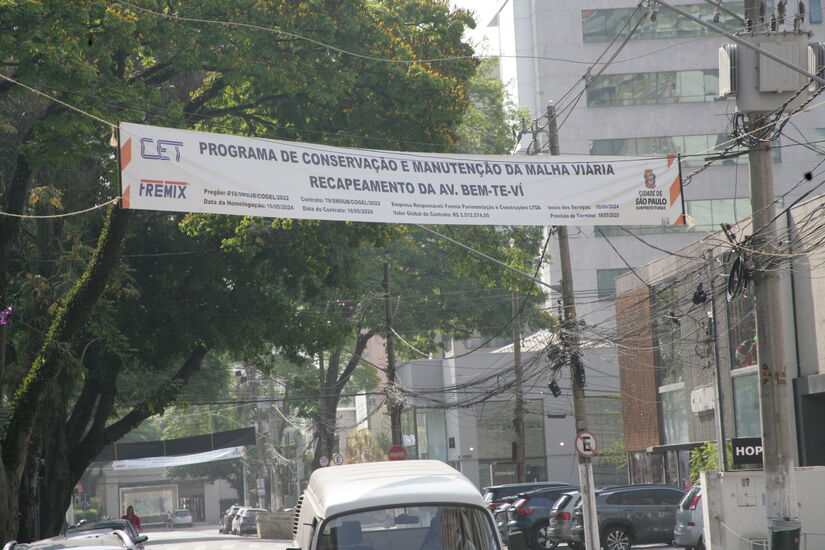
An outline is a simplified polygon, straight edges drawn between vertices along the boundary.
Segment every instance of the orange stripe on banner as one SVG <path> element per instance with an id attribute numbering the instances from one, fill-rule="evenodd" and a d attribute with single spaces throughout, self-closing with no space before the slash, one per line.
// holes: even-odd
<path id="1" fill-rule="evenodd" d="M 673 206 L 676 200 L 680 199 L 681 191 L 681 183 L 678 174 L 674 180 L 674 181 L 670 187 L 670 206 Z"/>
<path id="2" fill-rule="evenodd" d="M 122 208 L 129 209 L 130 207 L 130 186 L 127 186 L 123 193 L 121 198 L 121 202 Z"/>
<path id="3" fill-rule="evenodd" d="M 131 161 L 131 137 L 121 146 L 120 153 L 120 168 L 122 172 Z"/>
<path id="4" fill-rule="evenodd" d="M 669 154 L 667 157 L 668 167 L 671 167 L 674 161 L 676 160 L 677 156 L 678 155 L 673 154 Z"/>
<path id="5" fill-rule="evenodd" d="M 685 215 L 684 214 L 680 214 L 676 221 L 674 225 L 686 225 Z"/>

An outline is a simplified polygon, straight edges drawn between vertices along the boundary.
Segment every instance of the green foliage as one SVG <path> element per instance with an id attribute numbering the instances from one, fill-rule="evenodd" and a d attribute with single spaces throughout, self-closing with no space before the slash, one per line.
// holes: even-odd
<path id="1" fill-rule="evenodd" d="M 477 66 L 473 58 L 422 64 L 421 59 L 471 56 L 472 50 L 461 38 L 471 21 L 466 13 L 451 13 L 446 3 L 427 0 L 355 0 L 351 2 L 207 1 L 146 2 L 143 6 L 186 18 L 243 22 L 247 27 L 170 20 L 118 3 L 46 1 L 0 3 L 0 46 L 6 75 L 102 119 L 343 145 L 446 151 L 458 141 L 456 130 L 468 102 L 466 84 Z M 0 391 L 5 397 L 29 375 L 33 384 L 48 381 L 32 364 L 55 317 L 78 320 L 59 327 L 73 331 L 74 340 L 59 337 L 49 346 L 51 366 L 60 373 L 48 400 L 11 403 L 34 419 L 43 403 L 65 414 L 37 427 L 47 437 L 81 426 L 95 426 L 91 431 L 78 430 L 46 464 L 61 460 L 74 477 L 103 445 L 117 439 L 149 415 L 164 411 L 190 381 L 203 390 L 183 395 L 188 404 L 213 398 L 224 383 L 216 365 L 206 362 L 202 379 L 190 378 L 182 366 L 206 348 L 223 357 L 249 359 L 276 352 L 296 366 L 307 366 L 307 358 L 345 342 L 356 326 L 343 315 L 324 317 L 313 306 L 337 298 L 357 296 L 363 278 L 353 259 L 362 246 L 380 246 L 397 233 L 387 226 L 132 212 L 133 232 L 125 241 L 125 252 L 91 283 L 107 285 L 101 297 L 83 305 L 95 309 L 78 317 L 60 306 L 87 266 L 104 222 L 102 210 L 75 216 L 3 220 L 0 235 L 0 295 L 15 307 L 15 320 L 6 330 L 12 350 L 0 366 Z M 0 210 L 46 217 L 82 211 L 117 197 L 117 175 L 108 126 L 4 80 L 0 84 Z M 25 463 L 26 450 L 4 441 L 3 452 L 9 463 Z M 166 423 L 147 428 L 143 436 L 174 430 Z M 356 52 L 357 57 L 319 46 L 318 41 Z M 312 379 L 311 368 L 295 377 L 297 386 Z M 388 63 L 369 58 L 404 59 L 411 63 Z M 265 32 L 252 26 L 285 31 L 292 35 Z"/>
<path id="2" fill-rule="evenodd" d="M 487 58 L 482 60 L 468 84 L 469 104 L 458 131 L 458 142 L 457 150 L 463 153 L 480 154 L 509 154 L 517 143 L 513 128 L 520 119 L 527 118 L 528 114 L 518 110 L 506 93 L 505 87 L 498 78 L 499 60 L 495 58 Z"/>
<path id="3" fill-rule="evenodd" d="M 693 483 L 698 483 L 702 471 L 718 470 L 719 466 L 719 457 L 717 444 L 713 442 L 705 442 L 700 446 L 690 451 L 690 478 Z M 729 441 L 726 445 L 726 459 L 728 464 L 732 464 L 732 445 Z"/>

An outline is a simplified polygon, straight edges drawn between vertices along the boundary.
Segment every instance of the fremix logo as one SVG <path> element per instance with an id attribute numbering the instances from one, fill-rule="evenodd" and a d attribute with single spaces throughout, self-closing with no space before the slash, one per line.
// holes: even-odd
<path id="1" fill-rule="evenodd" d="M 651 189 L 656 189 L 656 176 L 653 169 L 645 169 L 644 174 L 644 183 L 646 188 Z"/>
<path id="2" fill-rule="evenodd" d="M 151 138 L 140 138 L 141 153 L 141 157 L 146 159 L 155 160 L 173 160 L 168 156 L 174 148 L 175 158 L 175 162 L 180 162 L 181 150 L 183 142 L 167 140 L 154 140 Z"/>
<path id="3" fill-rule="evenodd" d="M 186 193 L 188 182 L 180 181 L 163 180 L 145 179 L 141 179 L 139 187 L 139 196 L 159 198 L 186 199 Z"/>

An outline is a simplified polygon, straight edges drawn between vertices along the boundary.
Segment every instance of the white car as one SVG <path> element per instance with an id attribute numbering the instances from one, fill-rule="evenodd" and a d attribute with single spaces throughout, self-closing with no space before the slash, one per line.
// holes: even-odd
<path id="1" fill-rule="evenodd" d="M 191 527 L 193 524 L 193 517 L 191 511 L 187 509 L 180 509 L 174 511 L 171 516 L 171 521 L 172 527 Z"/>
<path id="2" fill-rule="evenodd" d="M 307 487 L 296 506 L 293 527 L 294 542 L 288 550 L 325 550 L 348 549 L 364 550 L 433 549 L 437 548 L 487 550 L 502 550 L 501 542 L 489 507 L 474 484 L 459 472 L 442 462 L 434 460 L 400 460 L 324 467 L 312 473 Z"/>

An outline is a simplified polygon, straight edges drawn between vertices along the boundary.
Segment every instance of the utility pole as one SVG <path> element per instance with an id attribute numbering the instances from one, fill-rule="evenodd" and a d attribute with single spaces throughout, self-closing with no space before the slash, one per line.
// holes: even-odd
<path id="1" fill-rule="evenodd" d="M 789 550 L 798 548 L 798 531 L 794 542 L 793 529 L 800 528 L 794 466 L 790 435 L 791 427 L 784 348 L 782 321 L 782 304 L 779 273 L 772 254 L 777 251 L 771 242 L 776 234 L 775 205 L 771 143 L 766 141 L 759 141 L 749 149 L 749 169 L 752 213 L 752 242 L 754 270 L 754 296 L 756 305 L 757 351 L 759 370 L 759 387 L 767 522 L 771 538 L 771 550 Z M 745 19 L 754 23 L 754 29 L 757 33 L 766 31 L 763 0 L 745 0 Z M 747 112 L 747 130 L 758 136 L 769 120 L 770 113 Z M 789 538 L 776 534 L 781 531 L 791 531 Z"/>
<path id="2" fill-rule="evenodd" d="M 577 435 L 587 430 L 587 416 L 584 389 L 585 378 L 584 369 L 579 357 L 578 322 L 576 316 L 572 271 L 567 226 L 557 226 L 559 245 L 559 258 L 561 266 L 561 278 L 563 313 L 562 327 L 565 332 L 562 342 L 567 343 L 571 366 L 571 386 Z M 578 464 L 582 502 L 586 550 L 597 550 L 601 547 L 596 508 L 594 483 L 591 458 L 578 453 Z M 555 107 L 551 102 L 547 111 L 550 153 L 555 156 L 560 154 L 558 140 Z"/>
<path id="3" fill-rule="evenodd" d="M 790 437 L 791 427 L 784 348 L 779 274 L 771 254 L 774 250 L 770 242 L 776 233 L 772 163 L 770 143 L 762 143 L 749 150 L 749 162 L 752 215 L 754 278 L 754 296 L 756 304 L 757 350 L 759 370 L 759 387 L 767 520 L 771 532 L 781 531 L 786 522 L 799 520 L 793 455 Z M 748 113 L 748 130 L 761 127 L 766 118 L 759 113 Z M 799 548 L 795 546 L 771 546 L 772 550 L 783 548 Z"/>
<path id="4" fill-rule="evenodd" d="M 386 331 L 387 373 L 387 406 L 390 419 L 392 445 L 402 445 L 401 426 L 401 408 L 395 397 L 395 388 L 396 376 L 392 324 L 392 305 L 389 274 L 389 266 L 388 262 L 383 262 L 384 278 L 383 282 L 385 297 Z"/>
<path id="5" fill-rule="evenodd" d="M 525 482 L 525 439 L 524 416 L 523 383 L 521 356 L 521 338 L 519 292 L 512 291 L 512 309 L 513 319 L 512 323 L 513 339 L 515 394 L 515 406 L 513 423 L 515 430 L 515 458 L 517 469 L 517 482 Z"/>

